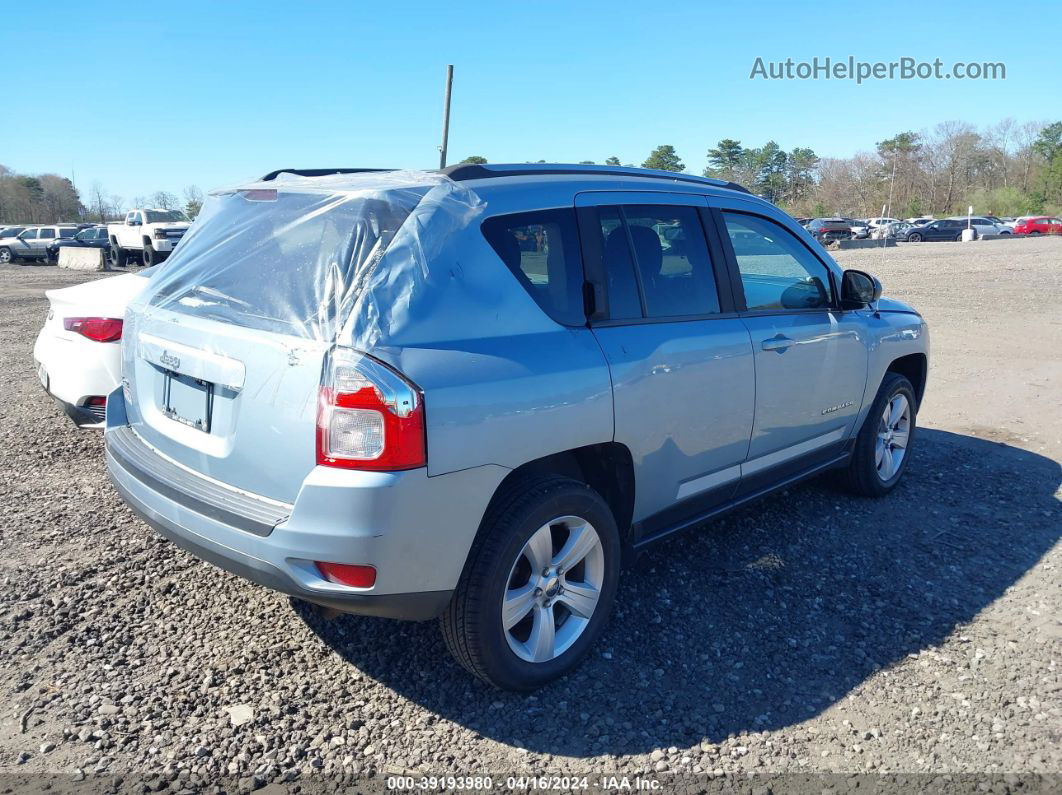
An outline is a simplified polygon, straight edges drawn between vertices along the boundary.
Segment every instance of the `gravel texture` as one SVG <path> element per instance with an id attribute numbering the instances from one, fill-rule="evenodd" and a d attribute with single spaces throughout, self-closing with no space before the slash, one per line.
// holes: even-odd
<path id="1" fill-rule="evenodd" d="M 77 431 L 39 388 L 30 350 L 46 310 L 43 290 L 97 277 L 45 267 L 0 267 L 0 445 L 0 580 L 0 783 L 28 786 L 48 775 L 89 785 L 193 791 L 217 783 L 234 792 L 290 782 L 367 782 L 372 774 L 593 774 L 643 774 L 674 782 L 744 782 L 750 773 L 804 783 L 817 794 L 832 774 L 933 774 L 916 783 L 960 791 L 991 773 L 993 791 L 1021 790 L 1012 776 L 1062 772 L 1060 477 L 1062 454 L 1062 239 L 904 245 L 886 250 L 836 252 L 838 262 L 878 274 L 890 295 L 916 304 L 930 322 L 933 348 L 930 379 L 915 454 L 901 488 L 881 502 L 849 498 L 820 480 L 788 491 L 651 549 L 624 573 L 611 626 L 589 660 L 569 678 L 527 697 L 496 692 L 474 681 L 447 656 L 436 626 L 346 616 L 333 618 L 202 563 L 159 538 L 120 502 L 105 477 L 100 434 Z"/>

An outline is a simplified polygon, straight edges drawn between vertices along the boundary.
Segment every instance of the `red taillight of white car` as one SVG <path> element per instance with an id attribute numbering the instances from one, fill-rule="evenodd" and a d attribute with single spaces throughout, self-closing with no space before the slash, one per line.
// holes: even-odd
<path id="1" fill-rule="evenodd" d="M 317 423 L 317 461 L 319 465 L 361 470 L 392 471 L 420 468 L 426 465 L 425 426 L 423 400 L 418 388 L 392 369 L 376 359 L 349 349 L 337 348 L 331 354 L 319 396 Z"/>
<path id="2" fill-rule="evenodd" d="M 65 330 L 74 332 L 96 342 L 112 342 L 120 340 L 122 335 L 123 320 L 119 318 L 85 317 L 71 317 L 63 319 L 63 325 Z"/>

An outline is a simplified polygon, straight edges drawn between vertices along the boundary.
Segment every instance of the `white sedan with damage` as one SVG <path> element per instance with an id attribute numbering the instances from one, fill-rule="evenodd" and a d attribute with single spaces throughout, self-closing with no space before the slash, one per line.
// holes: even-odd
<path id="1" fill-rule="evenodd" d="M 101 279 L 70 287 L 46 291 L 49 307 L 45 323 L 35 342 L 33 356 L 38 376 L 46 392 L 52 396 L 77 426 L 84 428 L 102 428 L 105 417 L 106 397 L 119 385 L 121 378 L 121 338 L 126 307 L 145 288 L 156 269 Z"/>

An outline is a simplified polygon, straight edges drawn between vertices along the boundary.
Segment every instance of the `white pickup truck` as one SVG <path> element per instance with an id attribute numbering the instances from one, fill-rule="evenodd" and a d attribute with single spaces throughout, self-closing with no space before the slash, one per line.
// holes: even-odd
<path id="1" fill-rule="evenodd" d="M 108 225 L 111 264 L 118 267 L 124 267 L 131 251 L 140 253 L 144 266 L 151 266 L 162 262 L 175 247 L 190 225 L 189 219 L 183 211 L 151 208 L 130 209 L 123 221 Z"/>

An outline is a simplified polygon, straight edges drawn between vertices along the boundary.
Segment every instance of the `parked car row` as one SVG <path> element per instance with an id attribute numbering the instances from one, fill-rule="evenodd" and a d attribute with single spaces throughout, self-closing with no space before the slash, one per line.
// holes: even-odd
<path id="1" fill-rule="evenodd" d="M 873 238 L 878 239 L 889 238 L 907 242 L 961 240 L 963 229 L 973 228 L 975 237 L 986 235 L 1062 235 L 1062 220 L 1052 216 L 1027 216 L 1015 218 L 986 215 L 982 216 L 955 216 L 938 220 L 930 216 L 915 217 L 904 220 L 883 216 L 861 220 L 838 216 L 818 218 L 796 218 L 797 222 L 822 244 L 836 240 Z"/>
<path id="2" fill-rule="evenodd" d="M 56 262 L 60 248 L 67 246 L 88 247 L 104 249 L 111 265 L 123 268 L 133 257 L 146 266 L 157 265 L 170 255 L 192 223 L 183 211 L 152 208 L 138 208 L 128 212 L 122 222 L 103 224 L 80 223 L 37 225 L 12 225 L 0 229 L 0 263 L 39 261 Z"/>
<path id="3" fill-rule="evenodd" d="M 54 394 L 76 395 L 89 421 L 104 417 L 107 470 L 121 498 L 165 537 L 198 556 L 261 585 L 342 611 L 403 619 L 439 618 L 446 646 L 472 674 L 502 689 L 531 690 L 569 672 L 587 655 L 608 624 L 623 561 L 651 542 L 830 468 L 854 493 L 881 498 L 897 486 L 911 458 L 928 365 L 928 328 L 914 308 L 882 297 L 880 282 L 864 272 L 842 269 L 814 239 L 777 208 L 731 183 L 688 175 L 594 166 L 460 165 L 436 173 L 301 175 L 277 182 L 272 175 L 220 197 L 210 219 L 168 265 L 48 293 L 51 310 L 34 352 L 43 385 Z M 92 353 L 106 353 L 108 381 L 93 382 L 84 370 Z M 157 248 L 156 230 L 118 249 Z"/>

